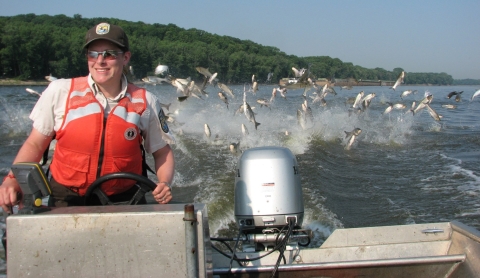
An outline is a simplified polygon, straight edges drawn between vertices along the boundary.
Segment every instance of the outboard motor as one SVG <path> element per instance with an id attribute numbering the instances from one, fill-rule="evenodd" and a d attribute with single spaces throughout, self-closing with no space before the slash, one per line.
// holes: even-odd
<path id="1" fill-rule="evenodd" d="M 244 151 L 238 161 L 235 180 L 235 216 L 238 227 L 247 237 L 247 241 L 254 242 L 250 245 L 243 243 L 244 248 L 267 249 L 274 246 L 279 239 L 279 235 L 285 232 L 289 227 L 296 229 L 290 231 L 289 240 L 311 237 L 311 232 L 304 230 L 299 230 L 303 222 L 304 210 L 303 197 L 298 165 L 295 157 L 289 149 L 282 147 L 258 147 Z"/>

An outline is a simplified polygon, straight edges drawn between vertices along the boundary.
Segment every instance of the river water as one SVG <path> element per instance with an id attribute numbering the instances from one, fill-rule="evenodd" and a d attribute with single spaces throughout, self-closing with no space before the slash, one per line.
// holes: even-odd
<path id="1" fill-rule="evenodd" d="M 183 102 L 178 102 L 176 89 L 169 85 L 154 85 L 140 84 L 156 95 L 163 104 L 172 104 L 165 111 L 176 121 L 169 125 L 177 140 L 173 147 L 176 160 L 176 169 L 173 193 L 175 202 L 207 203 L 211 235 L 236 234 L 234 219 L 234 169 L 239 156 L 229 152 L 229 143 L 239 143 L 241 150 L 262 146 L 281 146 L 289 148 L 296 157 L 299 164 L 305 207 L 304 227 L 313 229 L 315 237 L 311 246 L 318 246 L 336 228 L 344 228 L 451 221 L 456 220 L 480 230 L 480 122 L 478 118 L 480 111 L 480 98 L 469 100 L 478 87 L 468 86 L 399 86 L 395 92 L 388 87 L 355 87 L 349 91 L 335 86 L 337 96 L 327 95 L 325 107 L 311 102 L 312 90 L 307 94 L 314 119 L 303 128 L 297 122 L 297 110 L 301 109 L 303 89 L 289 90 L 284 100 L 279 93 L 269 108 L 256 103 L 258 98 L 270 98 L 274 85 L 260 85 L 257 94 L 247 92 L 247 101 L 254 109 L 256 119 L 260 124 L 256 130 L 243 113 L 234 114 L 242 103 L 244 85 L 231 85 L 236 98 L 228 97 L 229 107 L 218 97 L 219 87 L 208 87 L 209 96 L 202 100 L 192 97 Z M 6 174 L 16 153 L 30 131 L 31 123 L 28 116 L 38 97 L 28 93 L 23 86 L 0 86 L 0 107 L 3 112 L 0 116 L 0 174 Z M 408 108 L 384 114 L 388 102 L 404 104 L 408 107 L 424 98 L 426 90 L 434 96 L 430 106 L 443 118 L 436 122 L 425 109 L 415 114 L 405 113 Z M 355 97 L 361 91 L 377 94 L 368 108 L 360 114 L 351 114 L 346 99 Z M 345 132 L 356 128 L 363 130 L 350 149 L 346 150 Z M 448 92 L 463 91 L 460 102 L 447 98 Z M 419 91 L 402 98 L 399 94 L 408 89 Z M 209 139 L 204 132 L 204 124 L 209 124 L 212 134 Z M 250 133 L 244 137 L 241 129 L 243 123 Z M 45 86 L 33 86 L 32 89 L 42 92 Z M 456 105 L 456 109 L 444 108 L 446 104 Z"/>

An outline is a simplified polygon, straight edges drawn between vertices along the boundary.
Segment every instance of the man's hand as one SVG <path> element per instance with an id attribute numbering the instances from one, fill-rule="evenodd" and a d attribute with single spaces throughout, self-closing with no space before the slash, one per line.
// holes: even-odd
<path id="1" fill-rule="evenodd" d="M 7 178 L 0 187 L 0 205 L 4 211 L 8 212 L 9 213 L 13 213 L 12 208 L 14 206 L 19 204 L 22 200 L 23 195 L 20 187 L 16 179 L 8 178 Z"/>
<path id="2" fill-rule="evenodd" d="M 155 200 L 160 204 L 165 204 L 169 203 L 172 199 L 172 195 L 171 190 L 169 183 L 165 182 L 159 182 L 156 187 L 152 194 Z"/>

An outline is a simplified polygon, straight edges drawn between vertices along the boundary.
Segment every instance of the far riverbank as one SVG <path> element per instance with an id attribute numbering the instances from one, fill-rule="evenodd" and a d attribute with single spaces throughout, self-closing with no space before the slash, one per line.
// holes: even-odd
<path id="1" fill-rule="evenodd" d="M 38 86 L 47 85 L 50 83 L 47 81 L 36 81 L 30 80 L 24 81 L 13 79 L 0 79 L 0 86 Z"/>

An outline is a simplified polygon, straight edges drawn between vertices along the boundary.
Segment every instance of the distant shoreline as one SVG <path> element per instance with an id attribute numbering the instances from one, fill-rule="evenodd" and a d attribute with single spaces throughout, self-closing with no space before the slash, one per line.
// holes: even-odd
<path id="1" fill-rule="evenodd" d="M 0 86 L 40 86 L 44 85 L 46 86 L 50 83 L 47 81 L 32 81 L 30 80 L 24 81 L 12 79 L 0 79 Z"/>

